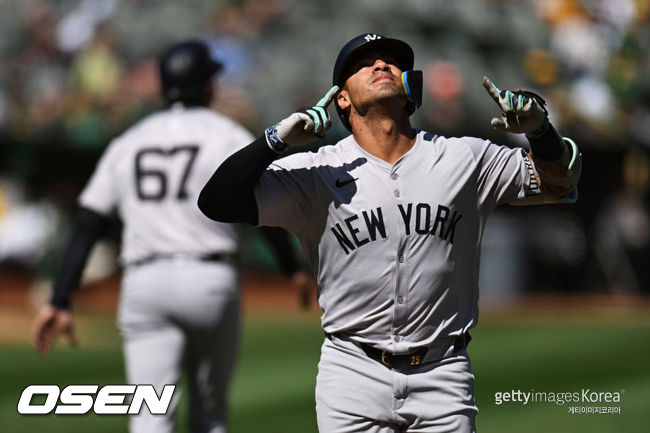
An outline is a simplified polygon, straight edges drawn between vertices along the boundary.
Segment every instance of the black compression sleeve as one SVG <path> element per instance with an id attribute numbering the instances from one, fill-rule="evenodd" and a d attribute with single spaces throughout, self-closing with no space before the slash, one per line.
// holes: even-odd
<path id="1" fill-rule="evenodd" d="M 286 276 L 290 276 L 294 273 L 302 268 L 294 249 L 287 231 L 283 229 L 275 227 L 261 227 L 260 229 L 274 251 L 276 260 L 281 270 Z"/>
<path id="2" fill-rule="evenodd" d="M 77 288 L 90 251 L 95 242 L 107 231 L 110 225 L 110 219 L 87 208 L 81 208 L 78 213 L 76 223 L 63 255 L 61 266 L 60 270 L 56 279 L 52 296 L 50 303 L 57 308 L 66 309 L 70 308 L 70 296 L 73 290 Z"/>
<path id="3" fill-rule="evenodd" d="M 534 158 L 538 158 L 545 161 L 556 161 L 562 154 L 566 146 L 563 139 L 546 118 L 544 123 L 540 129 L 542 129 L 541 133 L 537 135 L 531 133 L 526 135 L 529 142 L 531 151 Z"/>
<path id="4" fill-rule="evenodd" d="M 198 205 L 201 211 L 208 217 L 214 220 L 224 222 L 248 222 L 253 225 L 257 225 L 258 219 L 258 211 L 254 196 L 254 186 L 268 165 L 279 155 L 270 149 L 264 135 L 252 143 L 233 154 L 221 164 L 204 187 L 198 198 Z"/>

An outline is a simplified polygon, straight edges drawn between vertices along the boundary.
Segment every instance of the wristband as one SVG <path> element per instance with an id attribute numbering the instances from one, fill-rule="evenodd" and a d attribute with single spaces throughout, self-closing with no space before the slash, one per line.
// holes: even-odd
<path id="1" fill-rule="evenodd" d="M 265 136 L 267 144 L 275 153 L 280 154 L 286 149 L 287 145 L 284 141 L 282 141 L 278 135 L 277 130 L 277 125 L 273 125 L 265 130 Z"/>

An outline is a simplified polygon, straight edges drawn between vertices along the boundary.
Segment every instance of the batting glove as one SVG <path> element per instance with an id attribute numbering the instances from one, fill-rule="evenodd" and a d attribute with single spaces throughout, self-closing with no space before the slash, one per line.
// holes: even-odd
<path id="1" fill-rule="evenodd" d="M 288 146 L 295 146 L 308 143 L 316 137 L 324 137 L 326 132 L 331 126 L 331 121 L 327 109 L 339 89 L 339 86 L 333 86 L 321 100 L 314 106 L 301 108 L 277 124 L 270 127 L 265 131 L 266 140 L 268 144 L 275 152 L 280 153 Z"/>
<path id="2" fill-rule="evenodd" d="M 532 92 L 519 90 L 514 92 L 507 90 L 499 90 L 487 77 L 483 77 L 482 83 L 494 101 L 498 104 L 502 111 L 502 117 L 492 118 L 491 125 L 496 129 L 513 133 L 527 133 L 532 136 L 537 136 L 542 134 L 548 125 L 548 113 L 545 107 L 545 101 L 538 95 Z"/>

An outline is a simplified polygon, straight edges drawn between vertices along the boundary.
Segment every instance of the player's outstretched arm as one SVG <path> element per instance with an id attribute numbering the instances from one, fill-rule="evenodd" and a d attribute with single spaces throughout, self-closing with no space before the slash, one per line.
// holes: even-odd
<path id="1" fill-rule="evenodd" d="M 39 353 L 46 355 L 60 333 L 65 335 L 71 344 L 75 345 L 77 342 L 72 315 L 69 310 L 71 293 L 77 287 L 91 249 L 95 243 L 107 230 L 110 224 L 110 219 L 87 208 L 81 208 L 78 214 L 74 229 L 63 255 L 61 267 L 56 279 L 50 303 L 42 308 L 34 320 L 32 328 L 32 337 L 33 345 Z"/>
<path id="2" fill-rule="evenodd" d="M 542 191 L 546 197 L 568 201 L 574 201 L 577 196 L 576 186 L 581 175 L 581 156 L 576 145 L 571 139 L 561 136 L 550 123 L 544 100 L 538 95 L 529 91 L 518 91 L 500 90 L 485 76 L 482 83 L 492 98 L 502 110 L 502 116 L 491 119 L 491 125 L 498 130 L 514 133 L 525 133 L 530 145 L 530 156 L 534 163 L 534 168 L 539 178 Z"/>
<path id="3" fill-rule="evenodd" d="M 287 146 L 295 146 L 307 143 L 317 137 L 322 137 L 332 124 L 326 109 L 339 89 L 335 85 L 315 106 L 301 108 L 277 124 L 266 129 L 264 134 L 252 143 L 236 152 L 220 165 L 200 193 L 198 203 L 200 210 L 208 217 L 214 220 L 224 222 L 246 222 L 257 226 L 258 212 L 254 196 L 254 187 L 260 177 L 271 162 L 285 151 Z"/>

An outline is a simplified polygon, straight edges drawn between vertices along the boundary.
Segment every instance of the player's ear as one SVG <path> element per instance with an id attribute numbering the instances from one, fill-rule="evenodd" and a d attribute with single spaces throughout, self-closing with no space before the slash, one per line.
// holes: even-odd
<path id="1" fill-rule="evenodd" d="M 345 110 L 350 107 L 351 103 L 350 101 L 348 92 L 347 92 L 344 87 L 337 95 L 337 103 L 339 107 L 343 110 Z"/>

